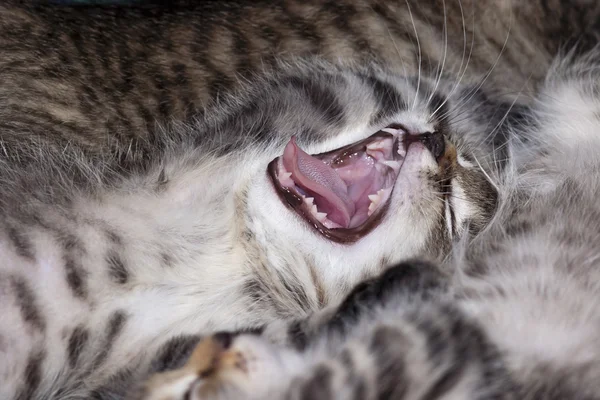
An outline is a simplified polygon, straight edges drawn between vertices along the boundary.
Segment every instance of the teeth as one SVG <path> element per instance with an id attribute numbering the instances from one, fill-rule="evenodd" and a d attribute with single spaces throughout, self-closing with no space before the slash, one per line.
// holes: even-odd
<path id="1" fill-rule="evenodd" d="M 401 129 L 387 128 L 382 128 L 381 131 L 389 133 L 395 136 L 396 136 L 403 132 Z"/>
<path id="2" fill-rule="evenodd" d="M 380 198 L 378 194 L 371 194 L 373 195 L 368 195 L 369 200 L 373 203 L 377 202 L 379 199 Z"/>
<path id="3" fill-rule="evenodd" d="M 278 179 L 281 184 L 286 187 L 289 187 L 294 185 L 294 183 L 292 179 L 291 178 L 291 172 L 280 172 L 278 176 Z"/>
<path id="4" fill-rule="evenodd" d="M 391 168 L 396 172 L 398 172 L 400 169 L 400 163 L 396 161 L 390 160 L 385 160 L 387 161 L 382 161 L 383 164 Z"/>
<path id="5" fill-rule="evenodd" d="M 374 211 L 378 208 L 384 197 L 387 191 L 386 189 L 381 189 L 375 194 L 368 195 L 368 197 L 371 202 L 368 208 L 368 216 L 371 216 Z"/>
<path id="6" fill-rule="evenodd" d="M 314 216 L 316 220 L 322 223 L 327 220 L 327 213 L 325 213 L 319 212 L 317 207 L 314 203 L 314 198 L 310 197 L 306 197 L 305 196 L 304 201 L 308 206 L 312 215 Z"/>
<path id="7" fill-rule="evenodd" d="M 378 141 L 370 143 L 366 146 L 367 148 L 367 149 L 376 151 L 377 150 L 383 150 L 386 148 L 385 145 L 384 141 Z"/>

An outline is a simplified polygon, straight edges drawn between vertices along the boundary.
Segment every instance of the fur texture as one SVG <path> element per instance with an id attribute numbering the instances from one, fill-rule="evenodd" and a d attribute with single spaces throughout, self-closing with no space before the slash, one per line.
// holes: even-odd
<path id="1" fill-rule="evenodd" d="M 164 8 L 56 8 L 8 0 L 0 6 L 0 200 L 0 398 L 120 398 L 131 385 L 153 372 L 182 366 L 200 335 L 216 330 L 259 330 L 285 320 L 301 318 L 340 301 L 356 283 L 380 273 L 385 267 L 408 257 L 421 256 L 439 262 L 449 253 L 452 241 L 475 234 L 485 226 L 496 206 L 496 181 L 507 157 L 505 124 L 523 120 L 521 101 L 513 102 L 529 76 L 534 89 L 554 53 L 567 37 L 580 36 L 597 22 L 598 8 L 560 2 L 523 3 L 517 2 L 362 2 L 202 3 Z M 309 154 L 331 150 L 369 136 L 395 122 L 418 132 L 442 132 L 448 150 L 443 167 L 424 147 L 405 162 L 384 220 L 373 232 L 349 247 L 324 239 L 279 200 L 265 173 L 266 165 L 281 153 L 292 134 Z M 317 53 L 326 61 L 296 62 L 295 57 Z M 377 60 L 386 68 L 370 67 L 367 61 Z M 500 87 L 505 96 L 490 91 L 488 87 Z M 544 23 L 529 24 L 532 15 Z"/>
<path id="2" fill-rule="evenodd" d="M 122 164 L 118 158 L 87 156 L 73 145 L 58 154 L 37 142 L 21 145 L 38 159 L 35 164 L 2 158 L 0 172 L 2 283 L 2 351 L 4 363 L 0 364 L 1 398 L 64 398 L 118 391 L 119 380 L 128 385 L 149 371 L 180 365 L 190 352 L 188 337 L 213 331 L 258 328 L 280 320 L 302 317 L 340 300 L 355 283 L 379 273 L 389 264 L 417 255 L 440 261 L 449 253 L 451 241 L 482 229 L 495 210 L 496 190 L 480 166 L 496 166 L 488 123 L 500 129 L 506 121 L 501 114 L 487 118 L 465 117 L 464 111 L 501 107 L 482 96 L 470 96 L 478 90 L 392 75 L 378 68 L 360 69 L 342 68 L 318 61 L 281 66 L 280 72 L 267 75 L 221 105 L 193 126 L 177 126 L 154 145 L 150 159 Z M 446 142 L 445 164 L 439 163 L 424 146 L 413 145 L 408 150 L 385 216 L 374 230 L 354 244 L 337 244 L 322 236 L 281 201 L 266 173 L 267 164 L 281 153 L 292 134 L 309 153 L 320 153 L 360 140 L 395 122 L 414 132 L 441 132 Z"/>
<path id="3" fill-rule="evenodd" d="M 436 76 L 440 74 L 471 84 L 482 80 L 511 100 L 522 90 L 530 92 L 544 76 L 554 54 L 568 39 L 581 37 L 599 21 L 600 8 L 586 0 L 525 2 L 501 0 L 390 1 L 374 0 L 314 1 L 171 1 L 169 7 L 135 5 L 130 7 L 106 7 L 41 5 L 47 1 L 10 1 L 0 4 L 0 115 L 4 146 L 18 153 L 20 142 L 26 138 L 41 140 L 59 150 L 68 143 L 75 144 L 89 152 L 114 152 L 144 157 L 144 141 L 152 141 L 163 132 L 156 128 L 173 120 L 191 122 L 216 98 L 237 88 L 257 71 L 276 64 L 278 60 L 317 55 L 335 63 L 352 61 L 359 63 L 377 61 L 396 74 Z M 588 42 L 596 42 L 592 34 Z"/>
<path id="4" fill-rule="evenodd" d="M 598 250 L 600 213 L 597 197 L 599 183 L 600 119 L 600 59 L 596 52 L 582 58 L 571 55 L 556 65 L 528 116 L 528 123 L 513 126 L 510 144 L 514 157 L 501 183 L 501 206 L 492 223 L 464 248 L 458 247 L 450 264 L 440 268 L 418 260 L 401 263 L 377 278 L 360 284 L 338 305 L 304 319 L 269 326 L 262 335 L 288 345 L 282 348 L 256 335 L 216 335 L 200 343 L 204 365 L 193 357 L 183 369 L 153 377 L 137 396 L 147 399 L 266 399 L 415 399 L 419 398 L 496 399 L 598 399 L 600 394 L 599 313 L 596 302 L 599 292 Z"/>

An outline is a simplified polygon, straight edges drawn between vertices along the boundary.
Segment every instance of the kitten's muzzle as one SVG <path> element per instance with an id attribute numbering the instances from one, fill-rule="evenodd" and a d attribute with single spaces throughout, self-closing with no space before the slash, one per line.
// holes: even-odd
<path id="1" fill-rule="evenodd" d="M 413 142 L 419 142 L 423 144 L 425 148 L 429 150 L 438 163 L 444 154 L 446 149 L 446 145 L 444 137 L 440 132 L 426 132 L 424 133 L 416 133 L 418 134 L 409 133 L 403 136 L 404 145 L 407 149 Z"/>
<path id="2" fill-rule="evenodd" d="M 413 133 L 400 124 L 393 124 L 382 129 L 365 139 L 325 153 L 311 155 L 303 151 L 298 145 L 294 136 L 287 144 L 282 155 L 271 162 L 267 170 L 276 191 L 284 203 L 294 210 L 319 232 L 330 240 L 343 243 L 352 243 L 367 234 L 380 223 L 387 210 L 392 192 L 410 147 L 418 143 L 425 151 L 429 151 L 443 170 L 448 164 L 447 156 L 453 146 L 446 144 L 444 136 L 438 132 Z"/>

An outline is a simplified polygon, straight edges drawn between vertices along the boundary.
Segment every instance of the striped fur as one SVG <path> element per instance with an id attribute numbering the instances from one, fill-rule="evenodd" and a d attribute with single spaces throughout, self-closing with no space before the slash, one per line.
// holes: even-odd
<path id="1" fill-rule="evenodd" d="M 597 198 L 600 181 L 600 136 L 600 55 L 594 52 L 580 59 L 571 55 L 555 67 L 529 115 L 530 123 L 514 125 L 510 171 L 501 182 L 502 205 L 491 224 L 465 247 L 457 247 L 453 260 L 440 267 L 418 260 L 401 263 L 373 279 L 359 284 L 342 303 L 302 319 L 265 326 L 263 336 L 220 333 L 201 342 L 184 368 L 154 376 L 130 398 L 145 399 L 415 399 L 600 399 L 599 311 L 596 302 L 600 293 L 599 274 L 600 207 Z"/>
<path id="2" fill-rule="evenodd" d="M 518 2 L 312 2 L 206 2 L 162 8 L 56 8 L 10 0 L 0 4 L 0 360 L 0 398 L 120 398 L 131 385 L 149 373 L 182 365 L 198 336 L 217 329 L 257 329 L 283 319 L 298 318 L 338 302 L 357 283 L 405 257 L 420 255 L 438 261 L 450 252 L 451 241 L 484 228 L 496 206 L 495 190 L 488 178 L 505 156 L 491 149 L 504 147 L 504 123 L 524 117 L 516 113 L 503 118 L 528 77 L 534 89 L 555 50 L 570 36 L 578 37 L 597 22 L 597 9 L 547 1 L 525 5 Z M 425 160 L 416 170 L 417 184 L 402 187 L 384 224 L 354 246 L 338 246 L 316 236 L 277 201 L 263 174 L 268 161 L 281 154 L 283 144 L 295 133 L 308 152 L 321 152 L 364 138 L 390 122 L 408 122 L 420 129 L 439 128 L 458 152 L 456 163 L 440 171 Z M 293 61 L 298 57 L 314 54 L 335 64 Z M 509 94 L 477 89 L 480 82 Z M 296 325 L 297 343 L 307 342 Z M 544 24 L 529 24 L 532 15 Z M 386 67 L 367 67 L 374 60 Z M 431 78 L 447 74 L 449 81 Z"/>
<path id="3" fill-rule="evenodd" d="M 109 151 L 146 156 L 144 143 L 163 133 L 157 126 L 175 120 L 189 122 L 217 97 L 234 90 L 257 71 L 276 64 L 277 60 L 317 55 L 336 63 L 340 60 L 360 63 L 376 60 L 398 74 L 435 76 L 439 73 L 471 83 L 485 79 L 486 84 L 510 97 L 524 89 L 528 93 L 537 86 L 558 48 L 571 38 L 579 38 L 599 20 L 600 8 L 584 1 L 542 0 L 530 2 L 487 0 L 443 0 L 411 1 L 379 0 L 307 1 L 301 0 L 271 1 L 173 1 L 169 7 L 135 5 L 130 7 L 43 6 L 45 0 L 6 0 L 0 6 L 0 117 L 4 143 L 16 145 L 25 137 L 38 139 L 58 148 L 73 142 L 90 152 Z"/>
<path id="4" fill-rule="evenodd" d="M 453 84 L 407 79 L 375 67 L 352 69 L 316 60 L 283 65 L 217 106 L 208 116 L 192 125 L 175 125 L 150 147 L 153 157 L 147 160 L 129 159 L 125 166 L 120 158 L 86 154 L 73 144 L 57 154 L 40 142 L 23 140 L 21 152 L 38 158 L 33 162 L 8 156 L 0 159 L 0 194 L 1 314 L 7 317 L 0 326 L 2 362 L 0 366 L 0 399 L 36 399 L 82 397 L 119 398 L 130 385 L 152 372 L 181 365 L 189 354 L 192 339 L 215 330 L 252 329 L 280 320 L 303 317 L 338 301 L 359 281 L 377 274 L 389 264 L 417 254 L 439 261 L 449 253 L 451 241 L 482 229 L 495 211 L 496 190 L 480 167 L 500 168 L 489 155 L 494 144 L 486 128 L 488 123 L 501 127 L 506 122 L 503 115 L 489 116 L 492 120 L 465 122 L 465 103 L 473 110 L 495 104 L 481 96 L 468 100 Z M 267 163 L 280 154 L 292 134 L 310 153 L 317 153 L 362 139 L 395 122 L 419 131 L 439 131 L 446 136 L 449 163 L 439 165 L 428 152 L 416 153 L 400 176 L 385 217 L 376 229 L 354 244 L 337 244 L 320 235 L 281 202 L 266 175 Z"/>

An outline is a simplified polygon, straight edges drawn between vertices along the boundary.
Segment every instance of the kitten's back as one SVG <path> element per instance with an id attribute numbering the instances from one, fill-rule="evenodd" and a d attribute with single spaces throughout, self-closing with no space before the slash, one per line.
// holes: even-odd
<path id="1" fill-rule="evenodd" d="M 250 74 L 273 64 L 274 60 L 317 54 L 334 62 L 363 62 L 375 60 L 405 75 L 442 73 L 467 81 L 482 80 L 487 72 L 493 70 L 487 82 L 513 95 L 523 89 L 528 77 L 532 85 L 543 76 L 549 59 L 562 40 L 584 29 L 586 21 L 594 21 L 597 10 L 570 8 L 562 4 L 550 9 L 514 2 L 512 10 L 494 2 L 446 1 L 441 8 L 438 2 L 407 2 L 362 0 L 308 3 L 301 1 L 275 2 L 199 2 L 194 5 L 180 3 L 170 6 L 92 7 L 36 6 L 19 2 L 5 2 L 0 8 L 0 111 L 3 143 L 17 150 L 25 137 L 43 138 L 58 147 L 65 142 L 75 143 L 89 150 L 133 148 L 139 138 L 153 140 L 156 123 L 166 123 L 171 120 L 188 120 L 204 110 L 206 105 L 223 93 L 236 89 Z M 561 20 L 576 19 L 584 23 L 559 29 Z M 531 18 L 544 22 L 541 26 L 531 27 Z M 469 64 L 466 74 L 460 71 Z"/>

